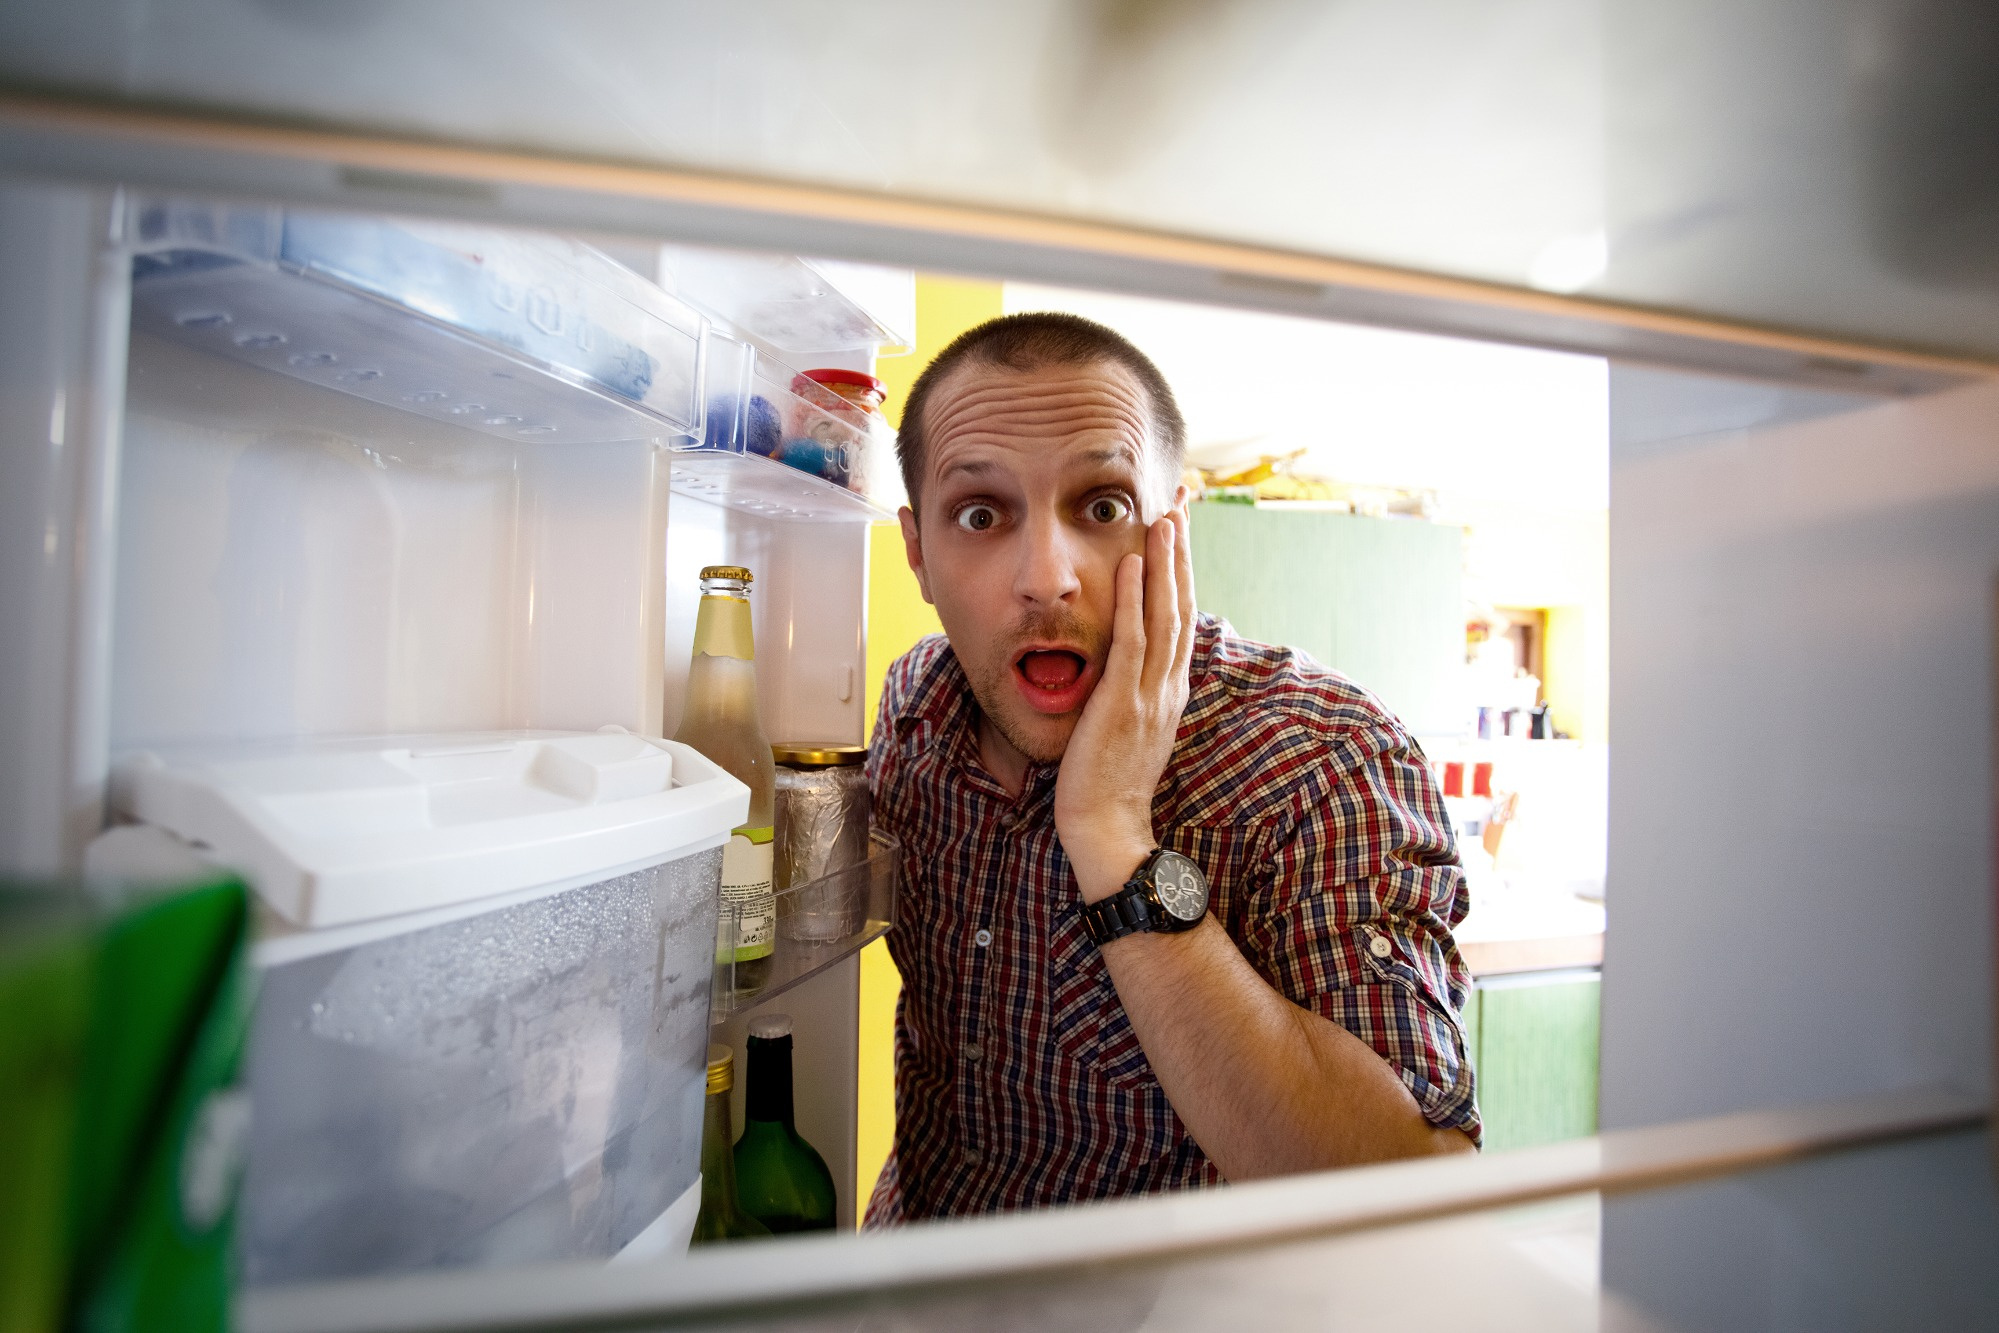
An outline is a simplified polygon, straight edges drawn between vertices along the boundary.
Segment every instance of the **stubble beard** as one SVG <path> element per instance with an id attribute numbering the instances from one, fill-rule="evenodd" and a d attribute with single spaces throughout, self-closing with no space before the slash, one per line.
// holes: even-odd
<path id="1" fill-rule="evenodd" d="M 1059 764 L 1074 728 L 1074 719 L 1058 741 L 1035 735 L 1016 723 L 1009 710 L 1028 708 L 1019 698 L 1012 677 L 1021 645 L 1038 640 L 1058 640 L 1082 646 L 1092 662 L 1104 661 L 1106 635 L 1094 632 L 1075 617 L 1057 615 L 1024 620 L 1005 636 L 995 655 L 977 669 L 965 673 L 985 720 L 1016 750 L 1034 764 Z"/>

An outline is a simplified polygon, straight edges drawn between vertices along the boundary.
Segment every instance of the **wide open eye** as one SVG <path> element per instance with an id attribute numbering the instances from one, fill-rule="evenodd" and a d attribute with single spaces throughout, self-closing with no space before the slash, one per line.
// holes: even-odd
<path id="1" fill-rule="evenodd" d="M 1097 522 L 1107 524 L 1119 521 L 1129 516 L 1131 512 L 1131 505 L 1120 496 L 1106 495 L 1093 499 L 1089 504 L 1086 511 L 1091 519 Z"/>
<path id="2" fill-rule="evenodd" d="M 961 529 L 972 532 L 984 532 L 993 527 L 998 520 L 998 513 L 991 505 L 974 503 L 961 509 L 954 515 L 954 520 Z"/>

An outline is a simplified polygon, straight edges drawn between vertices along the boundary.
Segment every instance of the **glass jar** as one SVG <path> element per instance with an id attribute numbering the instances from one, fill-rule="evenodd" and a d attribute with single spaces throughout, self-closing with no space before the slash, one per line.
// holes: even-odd
<path id="1" fill-rule="evenodd" d="M 867 373 L 836 368 L 806 370 L 794 376 L 790 387 L 795 400 L 783 443 L 775 457 L 786 464 L 853 490 L 866 490 L 867 445 L 874 434 L 887 432 L 881 408 L 886 392 L 883 382 Z"/>

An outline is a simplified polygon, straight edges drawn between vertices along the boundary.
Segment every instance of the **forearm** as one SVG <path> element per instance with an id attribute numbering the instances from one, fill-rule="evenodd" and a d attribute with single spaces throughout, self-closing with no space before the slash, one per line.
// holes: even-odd
<path id="1" fill-rule="evenodd" d="M 1464 1133 L 1432 1127 L 1395 1071 L 1372 1048 L 1336 1024 L 1288 1001 L 1257 974 L 1219 924 L 1210 918 L 1185 934 L 1137 934 L 1110 943 L 1103 952 L 1112 981 L 1161 1087 L 1192 1135 L 1228 1180 L 1238 1180 L 1471 1148 Z"/>

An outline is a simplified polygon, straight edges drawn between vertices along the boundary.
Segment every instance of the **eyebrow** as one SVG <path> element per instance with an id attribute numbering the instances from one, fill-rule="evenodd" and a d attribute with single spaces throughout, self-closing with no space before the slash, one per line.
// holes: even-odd
<path id="1" fill-rule="evenodd" d="M 1111 446 L 1086 450 L 1075 455 L 1071 462 L 1097 466 L 1135 463 L 1130 450 Z M 1004 470 L 996 462 L 985 459 L 967 459 L 949 463 L 938 475 L 938 483 L 960 473 L 977 477 L 994 475 Z"/>
<path id="2" fill-rule="evenodd" d="M 954 462 L 946 466 L 937 478 L 941 481 L 961 472 L 977 476 L 983 476 L 995 474 L 1001 470 L 996 463 L 988 460 L 973 459 Z"/>

